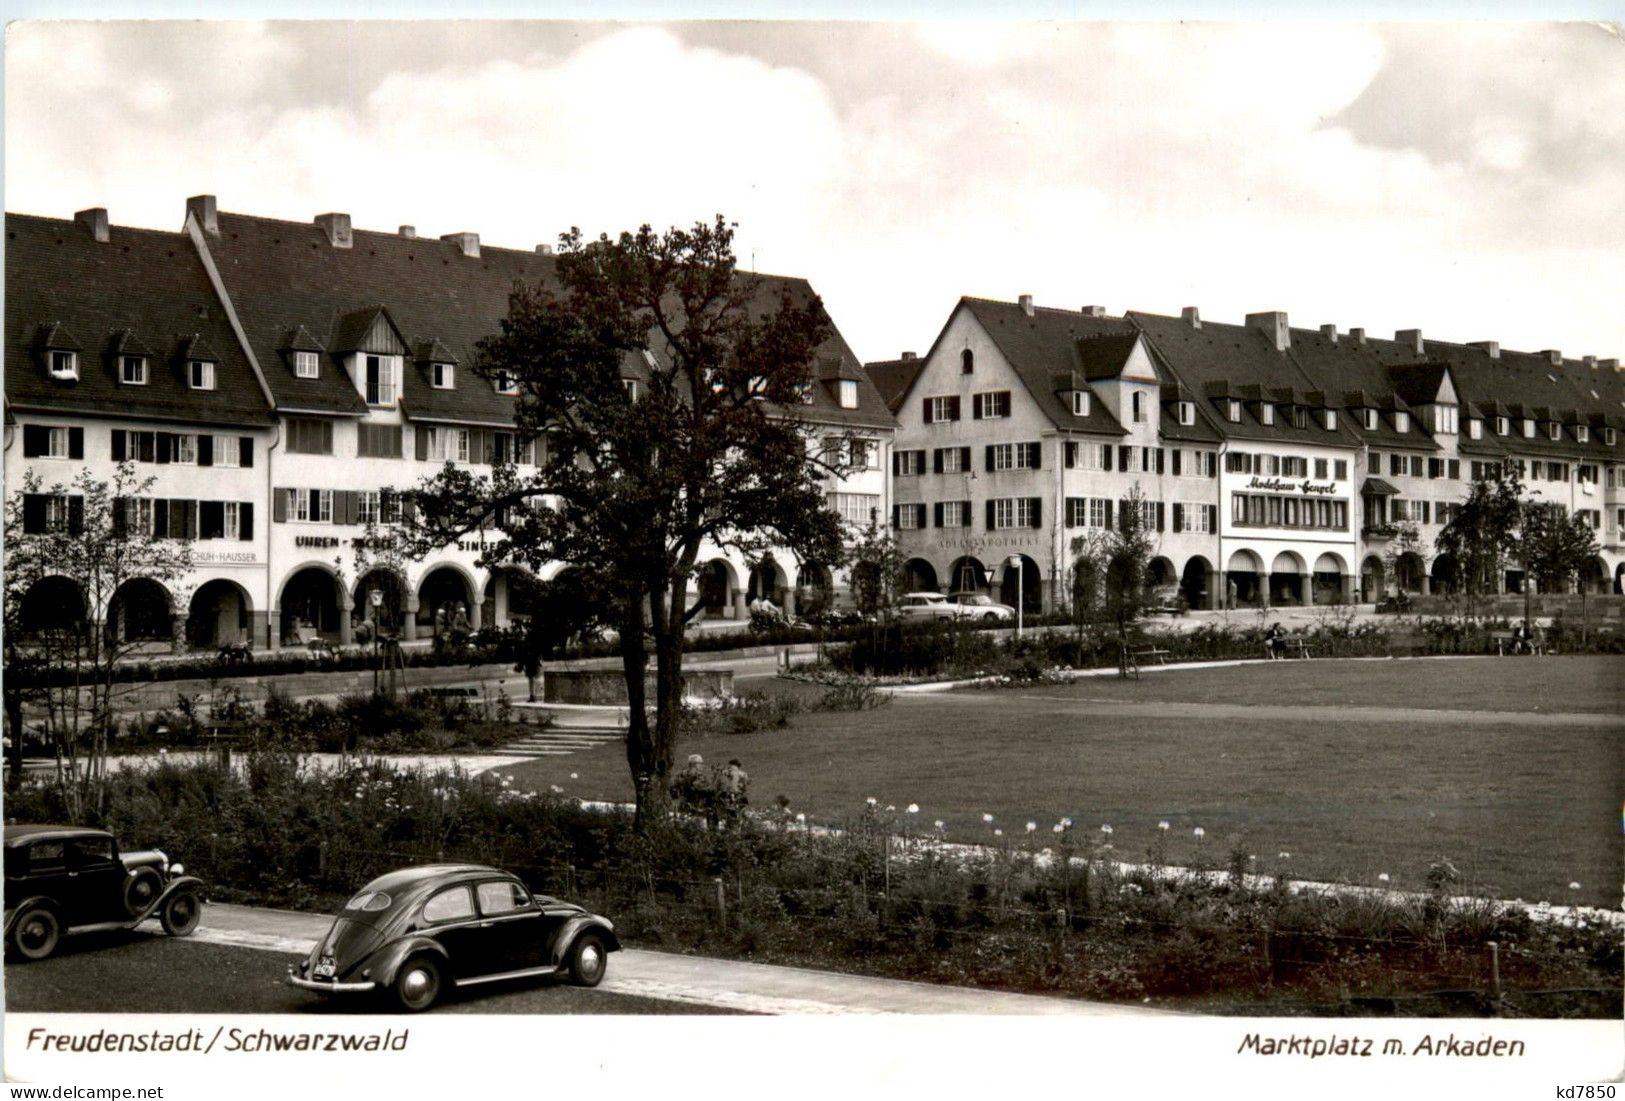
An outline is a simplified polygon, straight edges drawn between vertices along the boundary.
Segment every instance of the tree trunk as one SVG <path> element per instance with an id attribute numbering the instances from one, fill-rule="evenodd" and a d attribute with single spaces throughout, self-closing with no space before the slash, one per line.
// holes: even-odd
<path id="1" fill-rule="evenodd" d="M 664 777 L 657 773 L 654 739 L 648 724 L 644 678 L 647 661 L 643 615 L 643 588 L 636 584 L 629 584 L 624 592 L 620 628 L 620 643 L 628 702 L 628 725 L 626 741 L 626 754 L 635 789 L 635 829 L 642 831 L 648 824 L 648 816 L 663 793 Z"/>
<path id="2" fill-rule="evenodd" d="M 6 724 L 11 743 L 7 749 L 7 763 L 10 770 L 8 777 L 8 788 L 14 792 L 20 789 L 22 774 L 24 729 L 23 722 L 23 705 L 21 689 L 7 684 L 4 693 L 4 704 Z"/>
<path id="3" fill-rule="evenodd" d="M 650 589 L 650 593 L 656 664 L 656 721 L 654 735 L 656 763 L 663 784 L 669 775 L 673 753 L 677 738 L 681 712 L 683 639 L 681 620 L 681 594 L 676 597 L 676 603 L 667 603 L 672 598 L 664 587 Z M 672 586 L 680 592 L 685 581 L 679 580 Z"/>

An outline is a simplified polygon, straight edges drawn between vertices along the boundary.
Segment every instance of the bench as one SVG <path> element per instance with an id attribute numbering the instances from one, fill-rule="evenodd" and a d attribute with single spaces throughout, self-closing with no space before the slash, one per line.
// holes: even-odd
<path id="1" fill-rule="evenodd" d="M 1129 648 L 1124 646 L 1120 659 L 1120 675 L 1126 677 L 1131 671 L 1138 680 L 1141 664 L 1146 660 L 1154 658 L 1158 664 L 1166 664 L 1166 658 L 1171 651 L 1155 647 Z"/>
<path id="2" fill-rule="evenodd" d="M 1497 656 L 1504 656 L 1512 647 L 1514 639 L 1513 631 L 1490 631 L 1488 635 L 1489 643 L 1494 646 Z"/>
<path id="3" fill-rule="evenodd" d="M 431 696 L 442 699 L 451 698 L 460 698 L 479 697 L 480 689 L 470 686 L 454 686 L 452 687 L 433 687 L 428 690 Z"/>

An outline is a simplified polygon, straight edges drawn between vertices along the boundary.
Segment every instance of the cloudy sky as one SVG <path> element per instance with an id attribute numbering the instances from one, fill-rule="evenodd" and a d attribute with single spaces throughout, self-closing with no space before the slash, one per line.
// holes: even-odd
<path id="1" fill-rule="evenodd" d="M 1283 308 L 1297 325 L 1364 326 L 1376 335 L 1414 326 L 1441 340 L 1499 339 L 1507 347 L 1625 357 L 1625 37 L 1597 25 L 621 23 L 112 23 L 13 24 L 6 52 L 6 209 L 65 217 L 81 207 L 107 206 L 115 223 L 178 229 L 186 196 L 210 191 L 227 210 L 301 220 L 331 209 L 351 212 L 357 228 L 479 232 L 486 243 L 527 249 L 576 224 L 589 231 L 691 222 L 721 212 L 740 223 L 740 259 L 762 270 L 810 277 L 860 356 L 874 360 L 928 347 L 958 296 L 1034 296 L 1040 305 L 1175 312 L 1194 303 L 1212 320 Z"/>

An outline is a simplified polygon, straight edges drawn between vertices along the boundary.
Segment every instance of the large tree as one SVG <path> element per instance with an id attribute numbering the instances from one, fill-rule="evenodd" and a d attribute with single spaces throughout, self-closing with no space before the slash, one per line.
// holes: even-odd
<path id="1" fill-rule="evenodd" d="M 449 466 L 419 489 L 408 541 L 420 553 L 476 530 L 494 527 L 485 562 L 564 563 L 599 575 L 612 597 L 629 702 L 628 760 L 641 823 L 666 789 L 678 727 L 685 626 L 703 607 L 687 598 L 702 550 L 732 547 L 753 560 L 772 546 L 787 547 L 804 561 L 841 562 L 842 522 L 824 503 L 829 458 L 794 411 L 803 408 L 816 355 L 832 334 L 820 300 L 736 271 L 731 225 L 720 218 L 659 234 L 649 228 L 590 240 L 575 228 L 561 237 L 554 284 L 516 286 L 500 331 L 480 343 L 476 371 L 517 384 L 516 428 L 522 438 L 538 440 L 537 467 L 498 466 L 489 479 Z M 650 640 L 655 660 L 654 721 L 647 720 L 645 681 Z"/>
<path id="2" fill-rule="evenodd" d="M 1599 552 L 1593 528 L 1578 516 L 1570 514 L 1563 505 L 1551 502 L 1529 501 L 1524 504 L 1517 539 L 1518 554 L 1527 572 L 1526 593 L 1531 580 L 1539 585 L 1542 592 L 1563 592 L 1575 582 L 1586 563 Z"/>
<path id="3" fill-rule="evenodd" d="M 124 461 L 106 481 L 83 469 L 72 481 L 47 486 L 30 470 L 20 491 L 6 500 L 4 604 L 4 705 L 12 746 L 12 781 L 20 777 L 21 745 L 27 723 L 43 735 L 58 759 L 60 780 L 71 814 L 80 821 L 102 810 L 106 761 L 116 721 L 115 708 L 120 696 L 136 686 L 117 682 L 117 667 L 139 647 L 117 624 L 131 582 L 157 583 L 170 595 L 171 609 L 183 607 L 187 594 L 180 586 L 193 567 L 190 543 L 154 534 L 148 497 L 155 479 L 138 477 L 132 464 Z"/>
<path id="4" fill-rule="evenodd" d="M 1522 481 L 1513 463 L 1491 465 L 1489 472 L 1471 484 L 1464 500 L 1435 540 L 1435 553 L 1452 556 L 1456 563 L 1456 576 L 1466 600 L 1469 615 L 1480 596 L 1497 594 L 1502 572 L 1516 551 L 1522 512 Z"/>

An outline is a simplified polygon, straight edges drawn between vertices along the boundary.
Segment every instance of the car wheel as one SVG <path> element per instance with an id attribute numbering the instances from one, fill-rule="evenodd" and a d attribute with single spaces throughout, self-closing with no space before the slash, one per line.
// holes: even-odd
<path id="1" fill-rule="evenodd" d="M 983 618 L 985 622 L 997 622 L 1000 618 L 997 613 L 989 612 Z"/>
<path id="2" fill-rule="evenodd" d="M 604 941 L 598 934 L 588 932 L 578 937 L 572 946 L 569 958 L 569 973 L 571 982 L 582 987 L 596 987 L 603 979 L 607 969 L 607 948 Z"/>
<path id="3" fill-rule="evenodd" d="M 43 960 L 53 953 L 60 937 L 60 927 L 56 915 L 46 907 L 34 906 L 19 915 L 13 929 L 12 944 L 18 955 L 27 960 Z"/>
<path id="4" fill-rule="evenodd" d="M 430 957 L 420 956 L 407 961 L 398 972 L 393 987 L 395 998 L 400 1007 L 407 1012 L 420 1012 L 429 1008 L 437 1000 L 442 984 L 442 971 L 438 963 Z"/>
<path id="5" fill-rule="evenodd" d="M 165 932 L 170 936 L 183 937 L 190 935 L 198 926 L 201 914 L 200 900 L 196 894 L 190 891 L 182 891 L 168 898 L 160 911 L 160 921 Z"/>
<path id="6" fill-rule="evenodd" d="M 162 882 L 157 872 L 153 868 L 144 867 L 136 870 L 125 883 L 124 899 L 127 912 L 133 917 L 141 915 L 161 893 Z"/>

